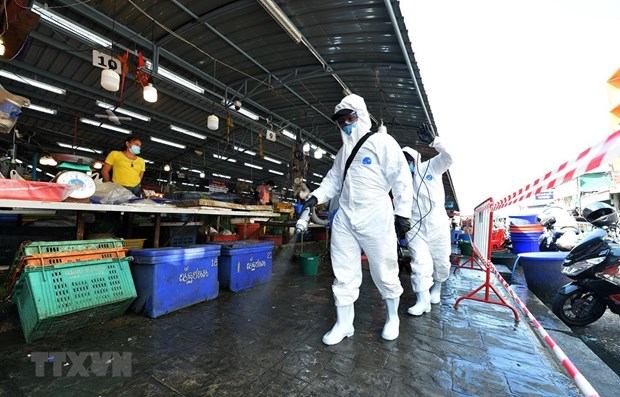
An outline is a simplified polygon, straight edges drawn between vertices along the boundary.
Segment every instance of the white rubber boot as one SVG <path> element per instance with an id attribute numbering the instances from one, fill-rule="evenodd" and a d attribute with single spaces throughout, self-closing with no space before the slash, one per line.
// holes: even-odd
<path id="1" fill-rule="evenodd" d="M 385 302 L 387 310 L 387 317 L 386 322 L 384 326 L 382 334 L 382 338 L 389 341 L 394 340 L 399 337 L 399 319 L 398 315 L 399 297 L 392 299 L 385 299 Z"/>
<path id="2" fill-rule="evenodd" d="M 352 304 L 345 306 L 336 306 L 337 314 L 337 319 L 336 323 L 330 331 L 323 336 L 322 340 L 325 345 L 334 345 L 339 343 L 346 337 L 351 337 L 354 333 L 353 321 L 354 319 L 354 305 Z"/>
<path id="3" fill-rule="evenodd" d="M 430 292 L 428 290 L 420 292 L 416 292 L 417 299 L 416 304 L 408 309 L 408 314 L 415 316 L 419 316 L 425 313 L 429 313 L 431 311 Z"/>
<path id="4" fill-rule="evenodd" d="M 442 283 L 436 281 L 430 289 L 430 300 L 431 304 L 436 304 L 440 303 L 441 297 L 441 289 Z"/>

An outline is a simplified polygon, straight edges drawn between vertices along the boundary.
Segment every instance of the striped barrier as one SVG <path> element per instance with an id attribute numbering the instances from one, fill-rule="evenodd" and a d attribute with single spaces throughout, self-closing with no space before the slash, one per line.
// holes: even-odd
<path id="1" fill-rule="evenodd" d="M 549 172 L 540 178 L 500 200 L 495 204 L 493 209 L 495 210 L 509 206 L 531 197 L 545 190 L 551 189 L 568 181 L 582 175 L 599 167 L 603 164 L 608 163 L 620 156 L 620 129 L 614 133 L 610 135 L 604 140 L 580 153 L 575 160 L 562 163 L 558 168 L 553 171 Z"/>
<path id="2" fill-rule="evenodd" d="M 553 171 L 549 172 L 540 178 L 496 202 L 491 198 L 486 200 L 474 210 L 474 235 L 472 241 L 472 261 L 477 257 L 481 260 L 487 273 L 485 283 L 467 295 L 457 299 L 455 305 L 456 309 L 461 300 L 467 299 L 506 306 L 512 310 L 518 322 L 519 318 L 515 309 L 507 304 L 490 282 L 490 272 L 493 272 L 502 285 L 518 305 L 521 310 L 533 324 L 537 332 L 571 377 L 584 396 L 589 397 L 599 397 L 597 392 L 545 330 L 501 276 L 491 261 L 491 242 L 493 218 L 493 211 L 510 206 L 541 192 L 555 187 L 595 169 L 620 157 L 620 130 L 612 134 L 602 141 L 580 153 L 575 160 L 563 163 Z M 484 300 L 473 296 L 483 290 L 485 294 Z M 499 300 L 492 300 L 489 292 L 495 293 Z"/>
<path id="3" fill-rule="evenodd" d="M 491 261 L 486 262 L 487 268 L 492 270 L 496 277 L 518 305 L 522 312 L 530 319 L 539 335 L 546 343 L 555 356 L 573 379 L 576 384 L 584 396 L 591 397 L 598 397 L 599 395 L 593 387 L 570 360 L 566 355 L 527 308 L 501 275 Z"/>

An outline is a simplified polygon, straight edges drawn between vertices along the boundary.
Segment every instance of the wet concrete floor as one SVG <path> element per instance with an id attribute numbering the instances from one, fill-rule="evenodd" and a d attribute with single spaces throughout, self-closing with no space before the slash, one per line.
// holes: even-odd
<path id="1" fill-rule="evenodd" d="M 355 335 L 334 346 L 323 346 L 321 338 L 333 325 L 335 318 L 331 285 L 333 278 L 327 259 L 322 262 L 317 276 L 303 276 L 296 261 L 282 260 L 276 254 L 271 282 L 238 293 L 222 290 L 217 298 L 153 319 L 131 312 L 98 326 L 93 326 L 26 344 L 18 327 L 0 334 L 0 395 L 15 396 L 392 396 L 581 396 L 578 388 L 539 339 L 526 320 L 516 323 L 511 311 L 503 307 L 466 300 L 454 309 L 455 299 L 476 289 L 484 280 L 484 272 L 461 269 L 445 283 L 442 303 L 423 316 L 411 317 L 405 311 L 416 302 L 407 275 L 401 277 L 405 289 L 400 306 L 400 337 L 390 343 L 380 337 L 385 318 L 384 306 L 366 268 L 360 298 L 355 305 Z M 83 366 L 70 362 L 58 366 L 60 372 L 55 375 L 52 362 L 43 365 L 43 374 L 38 374 L 32 356 L 38 352 L 61 352 L 79 354 L 83 352 L 127 352 L 131 354 L 130 370 L 113 376 L 114 361 L 99 377 L 90 357 L 81 362 Z M 501 291 L 501 285 L 494 279 L 493 284 Z"/>

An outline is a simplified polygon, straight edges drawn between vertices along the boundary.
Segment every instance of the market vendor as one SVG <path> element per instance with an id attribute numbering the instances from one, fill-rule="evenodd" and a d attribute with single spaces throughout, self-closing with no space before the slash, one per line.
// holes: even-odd
<path id="1" fill-rule="evenodd" d="M 122 150 L 114 150 L 110 152 L 106 158 L 101 172 L 104 182 L 111 181 L 125 187 L 135 195 L 141 198 L 141 183 L 145 170 L 145 163 L 144 159 L 138 156 L 141 152 L 141 148 L 142 144 L 140 139 L 136 137 L 129 137 L 124 141 Z M 112 176 L 109 174 L 112 170 Z"/>

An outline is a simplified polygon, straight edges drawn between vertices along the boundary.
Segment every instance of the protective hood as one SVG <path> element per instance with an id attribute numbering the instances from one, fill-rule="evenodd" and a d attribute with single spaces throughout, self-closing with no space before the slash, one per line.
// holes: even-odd
<path id="1" fill-rule="evenodd" d="M 358 116 L 358 120 L 350 136 L 347 136 L 341 129 L 340 131 L 343 142 L 343 146 L 342 148 L 344 159 L 346 160 L 360 138 L 370 131 L 372 125 L 364 99 L 358 95 L 352 94 L 343 98 L 340 103 L 335 106 L 334 114 L 343 109 L 350 109 L 356 112 Z"/>
<path id="2" fill-rule="evenodd" d="M 410 147 L 405 147 L 401 150 L 406 153 L 410 155 L 415 161 L 415 166 L 417 167 L 419 166 L 421 162 L 421 158 L 419 152 L 418 152 Z"/>

